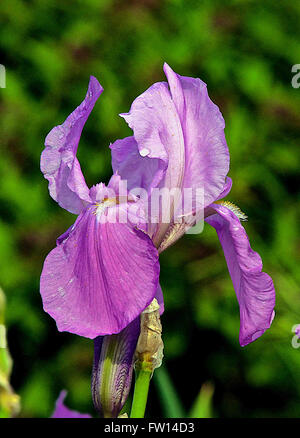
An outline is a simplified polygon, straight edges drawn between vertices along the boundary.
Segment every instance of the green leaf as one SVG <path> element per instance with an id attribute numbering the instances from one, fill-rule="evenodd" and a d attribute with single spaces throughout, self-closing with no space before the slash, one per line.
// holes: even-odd
<path id="1" fill-rule="evenodd" d="M 169 375 L 165 366 L 165 365 L 155 370 L 154 376 L 154 381 L 161 400 L 162 407 L 165 417 L 170 418 L 184 418 L 186 415 L 183 407 L 179 397 Z"/>
<path id="2" fill-rule="evenodd" d="M 211 418 L 213 417 L 212 412 L 212 399 L 214 391 L 214 387 L 212 383 L 208 382 L 207 382 L 202 385 L 202 386 L 200 391 L 189 414 L 190 419 L 191 418 Z"/>

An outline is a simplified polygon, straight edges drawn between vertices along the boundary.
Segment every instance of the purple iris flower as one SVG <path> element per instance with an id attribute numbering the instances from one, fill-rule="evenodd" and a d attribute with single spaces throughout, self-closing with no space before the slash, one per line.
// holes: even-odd
<path id="1" fill-rule="evenodd" d="M 104 184 L 99 184 L 89 189 L 84 180 L 76 154 L 82 129 L 97 99 L 104 90 L 95 78 L 91 77 L 86 97 L 79 107 L 69 116 L 63 124 L 52 129 L 45 141 L 45 148 L 41 157 L 41 170 L 49 181 L 49 193 L 64 209 L 79 215 L 73 226 L 57 240 L 57 245 L 46 258 L 41 277 L 41 291 L 44 308 L 56 321 L 59 331 L 66 331 L 91 338 L 120 332 L 144 310 L 154 298 L 158 288 L 159 266 L 157 251 L 149 236 L 135 226 L 139 222 L 137 202 L 123 201 L 118 198 L 109 198 L 110 191 L 121 178 L 114 174 L 106 188 Z M 121 213 L 122 209 L 129 210 L 132 222 L 120 223 L 109 218 Z"/>
<path id="2" fill-rule="evenodd" d="M 240 222 L 241 214 L 229 203 L 219 203 L 230 192 L 232 181 L 227 176 L 229 169 L 229 154 L 224 133 L 224 120 L 217 106 L 210 100 L 205 83 L 198 79 L 179 76 L 166 63 L 163 67 L 168 81 L 156 83 L 134 100 L 129 113 L 121 115 L 133 131 L 133 136 L 114 142 L 111 146 L 113 175 L 107 187 L 101 183 L 88 189 L 76 157 L 77 148 L 83 127 L 96 101 L 103 90 L 95 78 L 91 77 L 87 95 L 79 107 L 60 126 L 54 127 L 47 137 L 41 159 L 41 169 L 49 184 L 50 195 L 64 208 L 78 216 L 73 226 L 57 240 L 57 245 L 46 258 L 41 278 L 41 292 L 44 308 L 56 321 L 58 329 L 91 338 L 118 333 L 135 320 L 154 298 L 163 306 L 162 295 L 159 283 L 159 267 L 158 254 L 182 236 L 197 219 L 201 209 L 207 222 L 215 228 L 221 242 L 240 308 L 240 344 L 244 346 L 258 338 L 270 325 L 274 316 L 275 294 L 272 279 L 262 271 L 261 257 L 251 249 L 247 235 Z M 193 209 L 183 215 L 179 206 L 181 201 L 175 197 L 166 205 L 161 201 L 157 219 L 153 221 L 148 206 L 156 189 L 191 189 L 193 194 L 199 187 L 204 191 L 200 211 Z M 130 194 L 133 188 L 143 189 L 148 195 L 148 199 Z M 121 181 L 126 181 L 129 195 L 121 194 L 119 189 Z M 120 216 L 125 210 L 128 218 L 126 222 L 110 220 Z M 169 221 L 161 220 L 168 208 Z"/>
<path id="3" fill-rule="evenodd" d="M 261 336 L 270 325 L 274 316 L 275 292 L 271 277 L 262 271 L 262 262 L 259 254 L 251 249 L 247 235 L 239 219 L 245 219 L 241 211 L 227 201 L 221 205 L 215 202 L 225 197 L 231 191 L 232 181 L 227 175 L 229 168 L 229 154 L 224 133 L 225 122 L 217 106 L 210 100 L 205 83 L 198 79 L 178 75 L 165 63 L 164 70 L 168 81 L 154 84 L 134 101 L 128 114 L 121 114 L 133 131 L 133 136 L 117 141 L 111 146 L 113 170 L 126 180 L 129 189 L 136 186 L 143 187 L 151 193 L 154 187 L 180 188 L 181 190 L 203 188 L 204 197 L 202 206 L 206 222 L 215 228 L 223 249 L 240 308 L 240 344 L 244 346 Z M 187 220 L 180 223 L 176 220 L 176 207 L 170 224 L 160 223 L 148 226 L 148 232 L 159 252 L 175 242 L 187 229 L 188 225 Z"/>

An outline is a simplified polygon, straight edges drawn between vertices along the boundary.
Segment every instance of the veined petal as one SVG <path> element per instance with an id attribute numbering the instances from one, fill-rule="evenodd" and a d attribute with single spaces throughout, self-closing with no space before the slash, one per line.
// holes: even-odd
<path id="1" fill-rule="evenodd" d="M 140 331 L 140 318 L 137 318 L 118 334 L 101 337 L 97 337 L 94 341 L 94 361 L 92 377 L 92 394 L 95 407 L 100 414 L 106 418 L 116 418 L 119 414 L 126 401 L 130 390 L 132 378 L 134 355 Z"/>
<path id="2" fill-rule="evenodd" d="M 156 187 L 170 190 L 179 188 L 183 193 L 184 189 L 191 190 L 192 198 L 188 203 L 201 210 L 208 206 L 218 198 L 226 188 L 230 190 L 228 179 L 225 185 L 225 180 L 229 167 L 229 154 L 224 133 L 224 120 L 218 108 L 210 99 L 207 93 L 206 84 L 199 79 L 184 77 L 177 74 L 165 63 L 164 68 L 168 83 L 163 82 L 154 84 L 134 101 L 128 114 L 121 114 L 134 131 L 134 138 L 119 140 L 112 145 L 112 158 L 114 170 L 118 170 L 123 178 L 131 179 L 134 185 L 143 181 L 143 187 L 151 188 Z M 166 235 L 170 234 L 173 229 L 172 224 L 180 222 L 178 218 L 182 217 L 181 198 L 177 193 L 174 197 L 170 194 L 171 202 L 167 204 L 161 201 L 158 207 L 160 211 L 158 224 L 147 228 L 156 246 L 160 247 Z M 152 167 L 149 166 L 149 159 L 156 160 Z M 135 164 L 134 169 L 130 165 L 133 155 Z M 161 219 L 170 216 L 169 223 Z M 203 192 L 203 197 L 198 195 L 198 190 Z M 168 215 L 164 214 L 166 209 L 170 210 Z M 180 232 L 178 238 L 184 233 Z M 201 197 L 201 205 L 198 204 Z"/>
<path id="3" fill-rule="evenodd" d="M 62 390 L 56 402 L 56 407 L 54 412 L 51 418 L 92 418 L 91 415 L 87 414 L 83 414 L 68 408 L 64 405 L 64 400 L 67 394 L 67 392 Z"/>
<path id="4" fill-rule="evenodd" d="M 182 187 L 185 165 L 185 150 L 184 139 L 180 119 L 170 93 L 167 83 L 160 82 L 153 85 L 141 95 L 135 99 L 128 114 L 121 114 L 132 129 L 134 133 L 134 138 L 138 146 L 139 152 L 142 157 L 146 157 L 152 159 L 160 160 L 158 168 L 154 175 L 150 188 L 155 187 L 162 187 L 170 190 Z M 162 200 L 156 208 L 153 216 L 158 216 L 158 225 L 155 225 L 150 232 L 151 235 L 155 234 L 153 239 L 156 246 L 158 247 L 170 223 L 162 221 L 162 217 L 166 216 L 172 219 L 178 200 L 178 193 L 166 208 Z M 167 207 L 167 215 L 163 214 Z M 141 171 L 145 168 L 140 167 Z"/>
<path id="5" fill-rule="evenodd" d="M 181 186 L 184 168 L 184 141 L 179 117 L 175 106 L 171 98 L 170 92 L 166 83 L 156 83 L 133 101 L 129 114 L 120 114 L 126 121 L 134 133 L 134 137 L 137 143 L 140 155 L 144 157 L 161 160 L 160 173 L 158 180 L 164 178 L 164 187 L 172 188 Z"/>
<path id="6" fill-rule="evenodd" d="M 44 308 L 55 320 L 59 331 L 66 331 L 90 338 L 102 335 L 118 333 L 139 315 L 149 304 L 155 296 L 158 285 L 159 270 L 158 253 L 149 236 L 129 222 L 123 223 L 113 220 L 115 217 L 114 210 L 119 210 L 119 205 L 113 205 L 109 199 L 106 207 L 102 203 L 99 207 L 92 205 L 85 208 L 76 221 L 64 240 L 60 239 L 57 247 L 50 252 L 45 261 L 41 278 L 41 292 Z"/>
<path id="7" fill-rule="evenodd" d="M 227 176 L 225 182 L 225 184 L 223 190 L 220 194 L 217 199 L 218 200 L 222 199 L 228 195 L 231 190 L 232 186 L 232 180 L 231 178 Z"/>
<path id="8" fill-rule="evenodd" d="M 122 179 L 127 181 L 128 190 L 135 188 L 143 188 L 150 194 L 152 188 L 157 186 L 161 179 L 161 173 L 165 166 L 162 160 L 158 158 L 150 158 L 147 156 L 142 156 L 139 151 L 137 142 L 133 136 L 116 141 L 110 145 L 112 158 L 112 166 L 114 173 L 121 175 Z"/>
<path id="9" fill-rule="evenodd" d="M 240 333 L 239 338 L 241 346 L 245 346 L 259 337 L 269 328 L 274 317 L 275 293 L 273 282 L 270 276 L 262 271 L 262 263 L 260 255 L 251 249 L 248 237 L 245 230 L 237 217 L 231 210 L 224 206 L 214 204 L 209 207 L 217 213 L 206 218 L 206 222 L 215 228 L 221 243 L 237 297 L 240 308 Z"/>
<path id="10" fill-rule="evenodd" d="M 173 101 L 177 109 L 181 122 L 185 146 L 185 167 L 183 187 L 196 189 L 199 188 L 204 190 L 204 202 L 203 209 L 211 203 L 215 201 L 224 189 L 225 179 L 229 169 L 229 153 L 224 133 L 225 123 L 219 108 L 212 102 L 208 95 L 206 84 L 198 78 L 186 77 L 178 75 L 165 63 L 164 70 L 168 80 Z"/>
<path id="11" fill-rule="evenodd" d="M 85 124 L 87 119 L 103 89 L 95 77 L 91 76 L 87 93 L 85 98 L 81 104 L 70 114 L 63 124 L 53 128 L 46 138 L 45 143 L 45 148 L 41 156 L 41 170 L 45 177 L 49 182 L 49 191 L 52 198 L 57 201 L 59 205 L 72 213 L 79 214 L 86 203 L 90 202 L 89 191 L 81 171 L 80 165 L 76 157 L 77 150 L 82 130 Z"/>

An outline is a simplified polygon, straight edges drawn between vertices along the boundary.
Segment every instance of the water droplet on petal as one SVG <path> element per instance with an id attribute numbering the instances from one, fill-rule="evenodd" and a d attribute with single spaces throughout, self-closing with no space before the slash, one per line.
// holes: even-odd
<path id="1" fill-rule="evenodd" d="M 142 157 L 146 157 L 150 152 L 147 148 L 144 148 L 140 150 L 140 154 Z"/>

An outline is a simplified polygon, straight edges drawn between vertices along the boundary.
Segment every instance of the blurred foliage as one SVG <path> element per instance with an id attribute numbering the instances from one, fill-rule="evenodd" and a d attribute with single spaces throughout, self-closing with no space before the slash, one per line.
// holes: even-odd
<path id="1" fill-rule="evenodd" d="M 178 395 L 165 400 L 166 379 L 151 387 L 147 416 L 161 415 L 179 400 L 187 413 L 191 408 L 203 383 L 209 381 L 214 385 L 213 414 L 220 417 L 300 417 L 300 351 L 291 347 L 292 325 L 300 323 L 299 146 L 300 116 L 300 90 L 291 87 L 291 66 L 300 62 L 300 3 L 268 0 L 197 1 L 191 0 L 72 0 L 2 0 L 0 14 L 0 63 L 7 67 L 6 88 L 0 90 L 0 216 L 0 283 L 7 295 L 7 320 L 9 344 L 14 361 L 12 384 L 22 399 L 22 417 L 49 417 L 53 410 L 55 400 L 62 388 L 69 390 L 67 405 L 81 412 L 93 412 L 90 393 L 90 376 L 94 346 L 91 341 L 65 333 L 58 333 L 54 321 L 43 312 L 39 291 L 39 278 L 45 256 L 55 245 L 55 239 L 71 225 L 75 217 L 61 209 L 48 195 L 47 184 L 39 170 L 39 160 L 45 136 L 54 125 L 60 124 L 84 97 L 90 73 L 97 77 L 105 89 L 85 127 L 79 149 L 79 159 L 88 184 L 107 182 L 111 174 L 109 143 L 132 132 L 118 114 L 129 110 L 132 100 L 155 81 L 164 80 L 162 65 L 165 60 L 180 74 L 199 77 L 207 83 L 210 96 L 219 105 L 226 122 L 226 135 L 231 155 L 232 191 L 228 199 L 238 204 L 250 219 L 245 225 L 254 249 L 262 255 L 265 270 L 273 277 L 277 292 L 276 316 L 271 329 L 251 345 L 241 349 L 238 342 L 239 311 L 224 257 L 214 230 L 206 226 L 202 235 L 187 235 L 161 256 L 161 282 L 165 296 L 165 312 L 163 318 L 166 365 Z"/>
<path id="2" fill-rule="evenodd" d="M 166 367 L 163 362 L 161 367 L 155 370 L 154 375 L 154 381 L 157 387 L 157 391 L 159 392 L 160 401 L 162 405 L 163 416 L 166 418 L 185 418 L 186 414 L 183 406 L 168 372 L 167 373 Z"/>
<path id="3" fill-rule="evenodd" d="M 9 418 L 15 416 L 19 413 L 20 409 L 20 403 L 19 396 L 15 394 L 10 384 L 10 379 L 12 368 L 12 360 L 8 349 L 6 336 L 5 317 L 5 297 L 3 292 L 0 288 L 0 418 Z"/>

